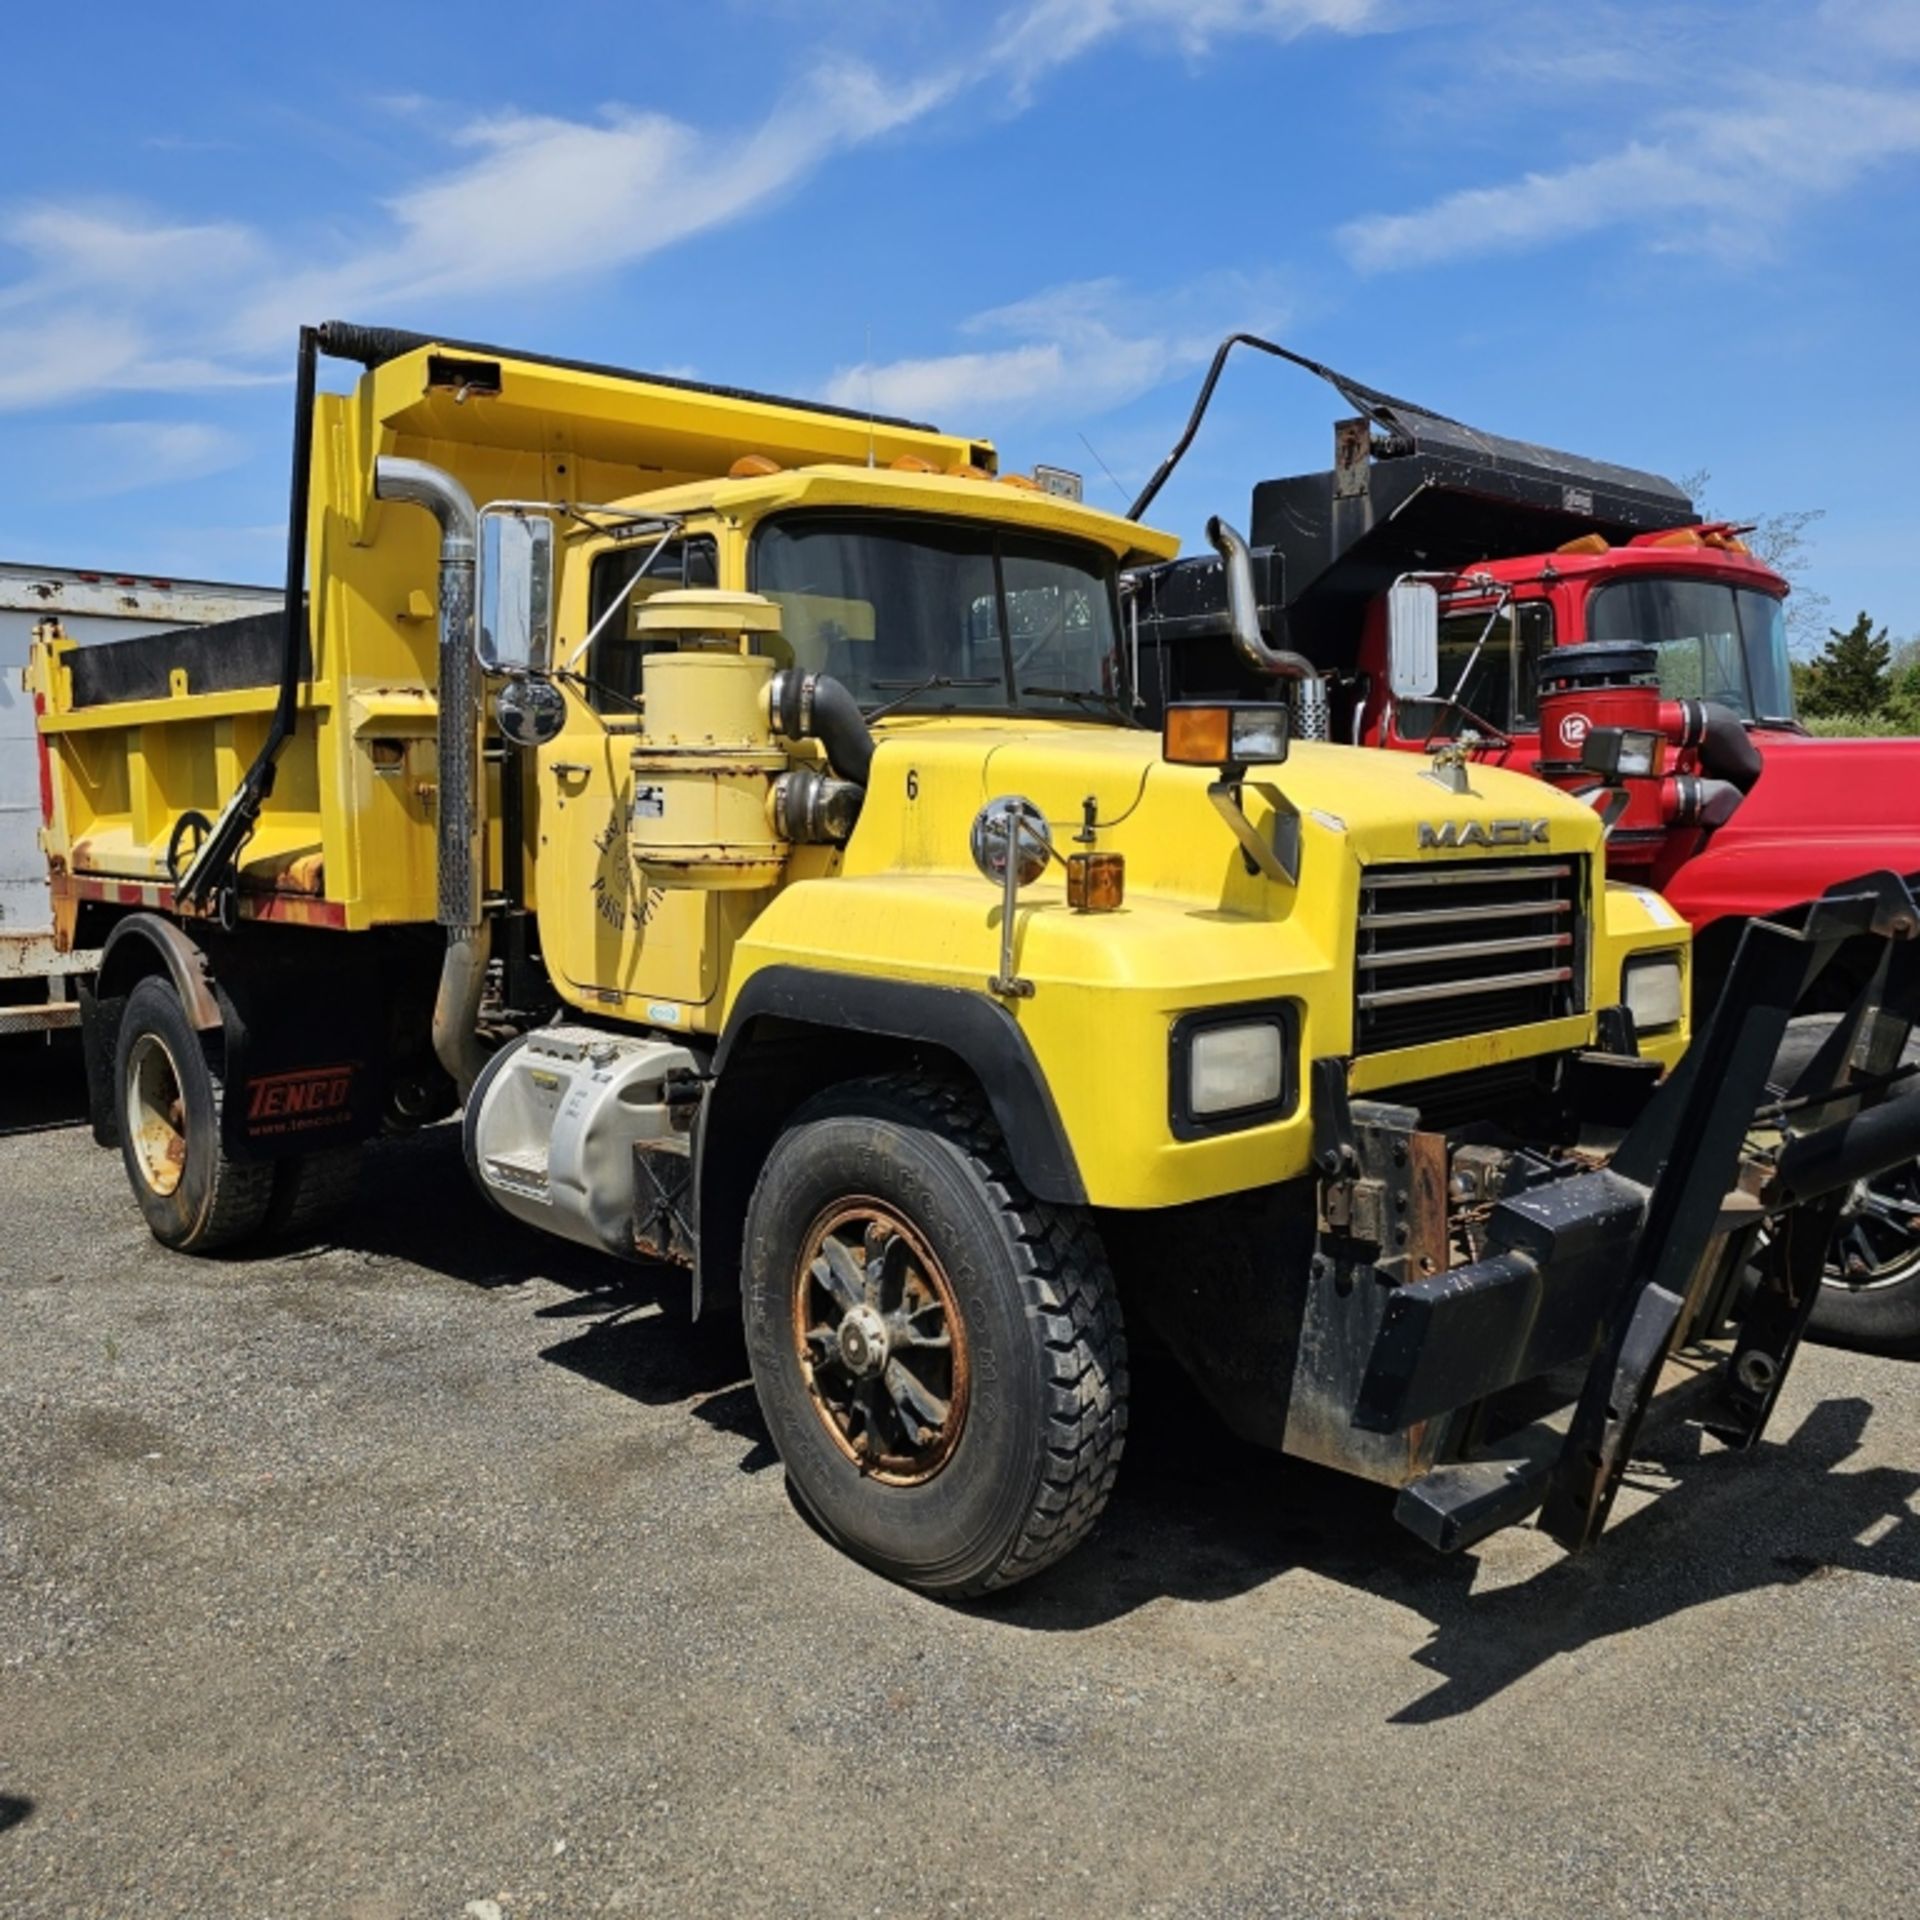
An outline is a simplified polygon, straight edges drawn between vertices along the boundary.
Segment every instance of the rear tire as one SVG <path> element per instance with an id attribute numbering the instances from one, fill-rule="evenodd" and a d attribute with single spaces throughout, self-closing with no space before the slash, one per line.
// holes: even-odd
<path id="1" fill-rule="evenodd" d="M 1019 1582 L 1058 1560 L 1091 1531 L 1112 1487 L 1126 1429 L 1126 1340 L 1105 1252 L 1086 1213 L 1035 1201 L 1020 1184 L 991 1119 L 970 1092 L 938 1080 L 902 1073 L 833 1089 L 801 1108 L 768 1156 L 749 1206 L 743 1286 L 746 1335 L 757 1395 L 795 1495 L 835 1544 L 887 1577 L 939 1597 L 969 1597 Z"/>
<path id="2" fill-rule="evenodd" d="M 1910 1162 L 1857 1185 L 1848 1198 L 1828 1254 L 1821 1290 L 1807 1326 L 1810 1338 L 1864 1350 L 1906 1356 L 1920 1352 L 1920 1162 Z M 1773 1084 L 1785 1088 L 1800 1073 L 1837 1022 L 1838 1015 L 1811 1015 L 1792 1020 L 1776 1061 Z M 1905 1065 L 1920 1064 L 1920 1033 L 1910 1036 L 1902 1058 Z"/>
<path id="3" fill-rule="evenodd" d="M 114 1077 L 115 1112 L 124 1163 L 135 1198 L 156 1240 L 182 1252 L 207 1253 L 238 1245 L 258 1233 L 266 1221 L 274 1190 L 275 1169 L 271 1163 L 238 1163 L 227 1157 L 221 1133 L 225 1093 L 221 1042 L 193 1028 L 171 983 L 157 976 L 139 980 L 128 997 L 115 1048 Z"/>

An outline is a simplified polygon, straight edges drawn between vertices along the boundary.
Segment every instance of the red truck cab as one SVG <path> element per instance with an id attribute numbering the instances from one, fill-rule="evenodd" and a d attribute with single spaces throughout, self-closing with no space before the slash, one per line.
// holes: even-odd
<path id="1" fill-rule="evenodd" d="M 1332 470 L 1258 482 L 1252 490 L 1250 540 L 1215 521 L 1208 530 L 1214 551 L 1172 561 L 1133 580 L 1130 614 L 1140 663 L 1136 697 L 1147 718 L 1175 699 L 1273 698 L 1277 673 L 1296 677 L 1295 722 L 1342 740 L 1512 766 L 1584 792 L 1609 815 L 1608 877 L 1655 887 L 1693 926 L 1695 997 L 1709 1006 L 1752 919 L 1799 922 L 1828 890 L 1875 870 L 1920 876 L 1920 740 L 1812 738 L 1796 719 L 1783 611 L 1789 584 L 1749 552 L 1736 526 L 1703 523 L 1684 492 L 1659 476 L 1492 435 L 1394 398 L 1264 342 L 1249 342 L 1326 378 L 1357 413 L 1335 423 Z M 1909 1166 L 1856 1195 L 1833 1245 L 1816 1328 L 1878 1346 L 1920 1349 L 1920 1167 Z M 1625 724 L 1657 733 L 1651 771 L 1609 783 L 1584 766 L 1588 733 Z M 1411 680 L 1393 630 L 1396 589 L 1411 585 L 1416 603 L 1437 594 L 1437 672 L 1429 624 Z M 1145 506 L 1193 436 L 1231 341 L 1217 355 L 1184 436 L 1135 506 Z M 1819 1014 L 1787 1043 L 1811 1053 Z M 1836 1010 L 1856 983 L 1832 981 Z"/>
<path id="2" fill-rule="evenodd" d="M 1389 691 L 1385 597 L 1370 602 L 1358 659 L 1361 737 L 1373 744 L 1422 751 L 1471 728 L 1487 742 L 1474 757 L 1532 772 L 1578 765 L 1586 718 L 1578 701 L 1558 722 L 1563 738 L 1541 736 L 1541 679 L 1555 649 L 1603 642 L 1652 646 L 1668 740 L 1666 817 L 1653 826 L 1624 823 L 1610 842 L 1610 870 L 1655 886 L 1694 925 L 1712 976 L 1723 970 L 1737 926 L 1750 917 L 1793 915 L 1839 879 L 1876 868 L 1920 872 L 1920 740 L 1816 740 L 1796 720 L 1783 614 L 1788 583 L 1748 552 L 1733 527 L 1703 526 L 1633 534 L 1618 545 L 1593 532 L 1548 553 L 1486 559 L 1456 570 L 1441 586 L 1438 699 L 1404 701 Z M 1685 701 L 1709 701 L 1739 718 L 1761 769 L 1720 825 L 1690 817 L 1679 782 L 1715 775 L 1674 711 Z"/>

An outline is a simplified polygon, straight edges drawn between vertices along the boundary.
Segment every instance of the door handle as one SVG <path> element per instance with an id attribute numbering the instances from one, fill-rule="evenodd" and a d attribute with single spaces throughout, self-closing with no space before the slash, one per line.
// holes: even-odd
<path id="1" fill-rule="evenodd" d="M 557 779 L 584 778 L 591 774 L 592 768 L 589 764 L 566 761 L 555 761 L 550 763 L 550 769 Z"/>

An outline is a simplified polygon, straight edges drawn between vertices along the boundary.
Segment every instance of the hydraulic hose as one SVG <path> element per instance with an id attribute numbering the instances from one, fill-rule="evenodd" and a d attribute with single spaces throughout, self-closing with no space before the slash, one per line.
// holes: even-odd
<path id="1" fill-rule="evenodd" d="M 1127 510 L 1126 518 L 1138 522 L 1188 449 L 1198 431 L 1232 348 L 1242 345 L 1295 365 L 1327 381 L 1357 412 L 1377 422 L 1384 406 L 1410 407 L 1327 366 L 1252 333 L 1239 332 L 1227 336 L 1215 352 L 1181 436 Z M 1429 418 L 1444 419 L 1426 409 L 1409 409 L 1428 413 Z"/>
<path id="2" fill-rule="evenodd" d="M 298 338 L 283 610 L 283 632 L 278 696 L 267 734 L 241 781 L 176 885 L 175 901 L 182 906 L 206 904 L 232 881 L 241 852 L 254 831 L 261 808 L 273 790 L 278 756 L 295 729 L 308 637 L 308 608 L 305 590 L 314 404 L 318 353 L 323 350 L 322 329 L 301 327 Z"/>

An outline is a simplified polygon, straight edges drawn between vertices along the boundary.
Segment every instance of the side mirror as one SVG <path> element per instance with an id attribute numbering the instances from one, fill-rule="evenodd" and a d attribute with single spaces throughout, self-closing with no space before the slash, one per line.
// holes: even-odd
<path id="1" fill-rule="evenodd" d="M 549 518 L 514 507 L 488 507 L 480 514 L 477 590 L 476 656 L 483 670 L 492 675 L 544 675 L 551 667 L 554 576 L 553 556 L 554 528 Z"/>
<path id="2" fill-rule="evenodd" d="M 1403 579 L 1393 583 L 1388 596 L 1389 685 L 1396 699 L 1421 699 L 1434 695 L 1439 679 L 1439 598 L 1436 589 L 1426 581 Z"/>

